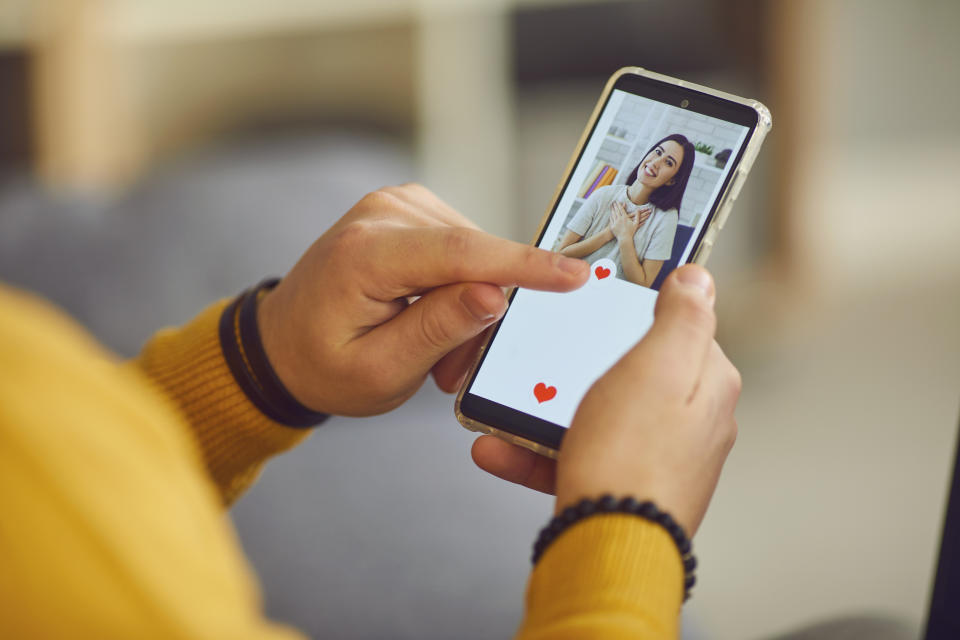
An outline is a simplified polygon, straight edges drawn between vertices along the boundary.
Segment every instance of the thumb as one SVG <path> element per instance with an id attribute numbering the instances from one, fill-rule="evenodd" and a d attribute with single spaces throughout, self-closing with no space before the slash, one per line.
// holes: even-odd
<path id="1" fill-rule="evenodd" d="M 716 327 L 716 319 L 713 309 L 715 291 L 712 277 L 704 268 L 690 264 L 676 269 L 666 280 L 658 296 L 653 326 L 638 346 L 625 357 L 627 366 L 658 371 L 656 378 L 663 386 L 664 393 L 685 398 L 691 394 L 697 385 L 705 362 L 712 346 Z"/>
<path id="2" fill-rule="evenodd" d="M 399 375 L 417 377 L 425 375 L 444 356 L 478 334 L 502 317 L 507 305 L 503 291 L 497 286 L 484 283 L 459 283 L 436 288 L 425 294 L 388 322 L 375 328 L 364 337 L 369 347 L 393 361 Z"/>

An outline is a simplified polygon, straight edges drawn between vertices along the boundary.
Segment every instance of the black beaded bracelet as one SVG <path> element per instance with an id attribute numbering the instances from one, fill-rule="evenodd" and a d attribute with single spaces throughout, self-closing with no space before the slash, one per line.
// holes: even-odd
<path id="1" fill-rule="evenodd" d="M 221 347 L 230 370 L 240 387 L 255 406 L 269 418 L 287 426 L 301 428 L 316 426 L 328 418 L 328 414 L 314 411 L 306 407 L 292 396 L 280 380 L 269 361 L 261 340 L 257 319 L 257 304 L 260 293 L 266 289 L 271 289 L 279 283 L 279 279 L 273 278 L 263 281 L 255 287 L 242 293 L 226 308 L 220 318 L 219 333 Z"/>
<path id="2" fill-rule="evenodd" d="M 696 581 L 694 572 L 697 565 L 696 557 L 692 554 L 692 543 L 681 525 L 677 523 L 669 513 L 662 511 L 651 501 L 639 502 L 630 496 L 618 500 L 609 493 L 597 499 L 583 499 L 578 504 L 566 508 L 549 522 L 541 531 L 533 549 L 532 562 L 536 564 L 550 544 L 562 533 L 574 524 L 595 514 L 610 513 L 621 513 L 635 515 L 660 525 L 665 529 L 674 541 L 682 559 L 685 574 L 684 581 L 684 601 L 689 599 L 691 590 Z"/>

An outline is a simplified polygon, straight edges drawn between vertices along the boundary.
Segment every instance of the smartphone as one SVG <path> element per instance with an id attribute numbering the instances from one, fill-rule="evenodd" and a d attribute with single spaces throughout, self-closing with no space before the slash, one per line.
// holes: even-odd
<path id="1" fill-rule="evenodd" d="M 772 123 L 768 109 L 760 103 L 634 67 L 619 69 L 608 81 L 535 238 L 534 245 L 588 261 L 591 275 L 585 286 L 568 294 L 515 289 L 509 295 L 510 306 L 499 323 L 491 330 L 455 401 L 456 418 L 468 429 L 492 434 L 554 458 L 579 404 L 592 384 L 642 338 L 653 322 L 653 311 L 661 282 L 676 266 L 689 262 L 704 264 L 729 214 Z"/>

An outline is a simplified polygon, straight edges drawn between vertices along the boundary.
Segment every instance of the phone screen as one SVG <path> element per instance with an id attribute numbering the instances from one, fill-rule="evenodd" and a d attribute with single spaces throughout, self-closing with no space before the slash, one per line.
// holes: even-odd
<path id="1" fill-rule="evenodd" d="M 647 332 L 652 323 L 658 288 L 670 271 L 692 258 L 757 122 L 756 112 L 744 105 L 630 74 L 618 79 L 598 118 L 536 244 L 541 248 L 584 259 L 590 264 L 590 279 L 581 289 L 566 294 L 516 289 L 510 306 L 493 335 L 461 401 L 461 411 L 469 417 L 556 449 L 589 387 Z"/>

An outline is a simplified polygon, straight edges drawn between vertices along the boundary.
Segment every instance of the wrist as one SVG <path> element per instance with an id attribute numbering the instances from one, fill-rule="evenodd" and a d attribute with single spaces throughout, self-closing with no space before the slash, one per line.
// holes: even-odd
<path id="1" fill-rule="evenodd" d="M 227 306 L 221 314 L 219 326 L 219 335 L 222 354 L 234 379 L 251 403 L 268 418 L 285 426 L 300 428 L 314 426 L 324 421 L 329 415 L 312 409 L 294 396 L 278 375 L 273 363 L 264 346 L 260 326 L 260 299 L 271 289 L 277 285 L 278 279 L 269 279 L 243 293 Z M 274 362 L 286 362 L 283 358 L 278 359 L 274 348 Z M 272 334 L 276 336 L 278 331 L 272 330 Z M 272 317 L 268 311 L 266 318 Z"/>
<path id="2" fill-rule="evenodd" d="M 309 379 L 309 374 L 305 372 L 300 353 L 290 339 L 292 333 L 289 329 L 283 302 L 284 291 L 278 291 L 279 286 L 266 292 L 257 302 L 256 316 L 262 344 L 267 357 L 280 382 L 296 401 L 313 411 L 322 411 L 315 400 L 301 382 Z"/>
<path id="3" fill-rule="evenodd" d="M 676 547 L 683 565 L 684 573 L 683 594 L 686 601 L 690 596 L 690 590 L 696 582 L 694 572 L 698 563 L 692 552 L 692 543 L 686 530 L 666 511 L 661 510 L 654 502 L 648 500 L 640 501 L 628 496 L 616 499 L 613 494 L 606 493 L 597 498 L 585 498 L 561 511 L 541 530 L 533 550 L 532 562 L 536 565 L 548 547 L 568 530 L 584 520 L 606 514 L 622 514 L 644 519 L 660 527 L 670 536 Z"/>
<path id="4" fill-rule="evenodd" d="M 608 494 L 632 496 L 639 500 L 652 501 L 669 512 L 691 537 L 696 533 L 703 516 L 703 510 L 699 510 L 698 501 L 690 499 L 690 493 L 676 483 L 672 483 L 652 477 L 626 479 L 599 475 L 594 471 L 591 479 L 574 483 L 570 482 L 570 473 L 565 473 L 557 478 L 557 482 L 553 512 L 555 516 L 560 514 L 566 509 L 579 503 L 585 499 Z"/>

